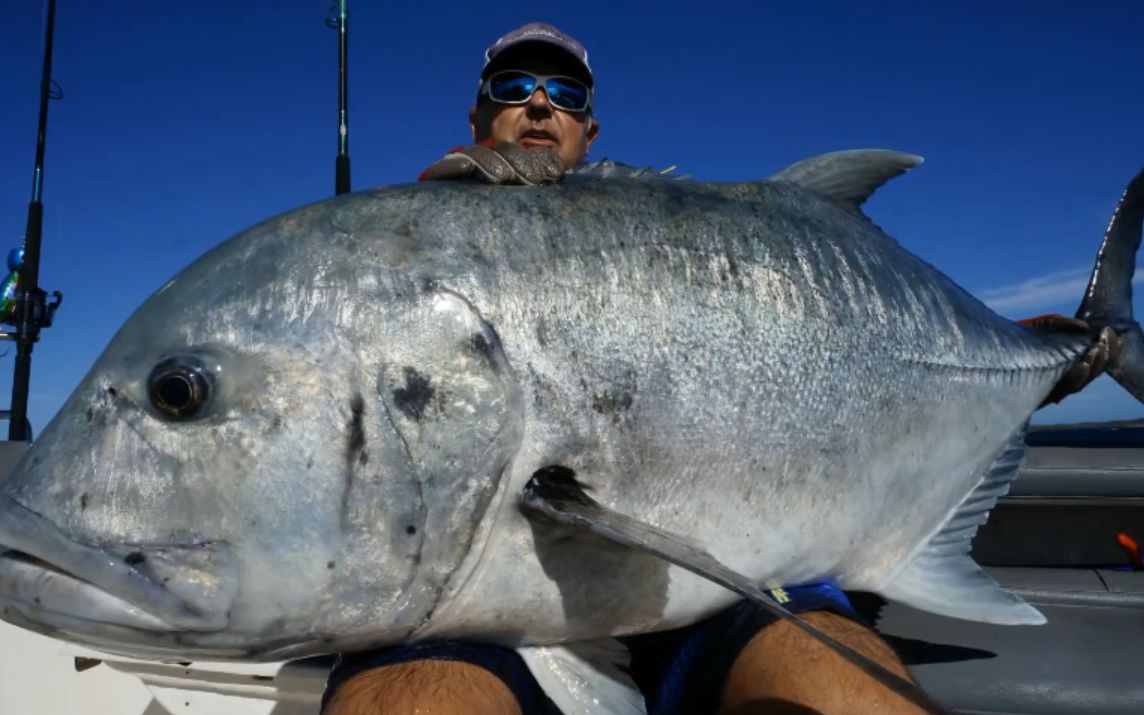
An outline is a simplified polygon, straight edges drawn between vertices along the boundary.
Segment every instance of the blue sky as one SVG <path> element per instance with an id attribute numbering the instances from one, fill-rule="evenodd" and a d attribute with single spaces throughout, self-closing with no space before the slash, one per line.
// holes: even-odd
<path id="1" fill-rule="evenodd" d="M 535 19 L 554 23 L 585 43 L 597 75 L 601 136 L 592 154 L 640 164 L 677 165 L 703 180 L 759 179 L 805 156 L 836 149 L 876 146 L 921 153 L 927 164 L 879 191 L 866 209 L 890 234 L 1011 317 L 1074 309 L 1107 218 L 1128 179 L 1144 164 L 1144 52 L 1135 0 L 1082 3 L 1059 0 L 685 3 L 651 2 L 567 3 L 539 14 L 534 3 L 500 2 L 476 12 L 467 2 L 399 3 L 351 0 L 351 140 L 355 188 L 409 181 L 449 147 L 463 142 L 483 49 L 505 30 Z M 256 221 L 332 193 L 336 102 L 336 34 L 323 25 L 327 0 L 166 3 L 125 0 L 113 4 L 59 0 L 54 74 L 66 96 L 51 108 L 45 191 L 46 219 L 42 284 L 65 292 L 64 306 L 34 354 L 31 418 L 41 430 L 126 317 L 145 297 L 204 250 Z M 0 250 L 20 244 L 30 190 L 41 48 L 42 5 L 29 0 L 6 7 L 0 49 Z M 1088 391 L 1040 414 L 1044 422 L 1139 417 L 1144 411 L 1106 378 Z M 12 352 L 0 358 L 0 405 L 10 393 Z"/>

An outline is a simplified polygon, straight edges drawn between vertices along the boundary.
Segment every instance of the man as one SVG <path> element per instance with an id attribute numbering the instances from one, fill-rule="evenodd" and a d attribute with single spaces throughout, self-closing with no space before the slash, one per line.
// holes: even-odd
<path id="1" fill-rule="evenodd" d="M 594 78 L 587 62 L 587 53 L 579 43 L 551 26 L 535 23 L 506 34 L 487 50 L 475 105 L 469 112 L 470 128 L 477 145 L 455 149 L 420 175 L 422 180 L 453 180 L 469 178 L 500 184 L 552 183 L 583 162 L 600 129 L 593 114 Z"/>
<path id="2" fill-rule="evenodd" d="M 675 713 L 839 713 L 877 712 L 891 715 L 920 712 L 801 631 L 773 619 L 756 606 L 743 603 L 690 628 L 625 639 L 633 655 L 631 673 L 645 695 L 652 715 Z M 470 125 L 476 145 L 457 148 L 421 175 L 426 180 L 475 180 L 501 184 L 551 183 L 582 164 L 600 129 L 594 113 L 594 78 L 583 46 L 551 25 L 530 24 L 506 34 L 488 50 L 475 105 L 470 111 Z M 476 644 L 446 643 L 412 646 L 344 657 L 331 675 L 324 715 L 422 714 L 525 715 L 556 712 L 512 650 Z M 844 594 L 827 585 L 772 592 L 775 599 L 821 630 L 907 678 L 905 667 L 887 644 L 860 620 Z M 1099 341 L 1050 397 L 1056 402 L 1100 373 L 1110 346 Z M 1052 317 L 1032 320 L 1034 327 L 1087 329 L 1082 323 Z"/>
<path id="3" fill-rule="evenodd" d="M 632 639 L 633 670 L 654 709 L 695 712 L 683 702 L 705 701 L 742 715 L 781 701 L 830 713 L 876 710 L 892 714 L 917 711 L 806 636 L 785 624 L 774 623 L 756 608 L 743 606 L 683 632 Z M 475 104 L 468 114 L 475 145 L 455 150 L 424 173 L 422 179 L 473 179 L 495 183 L 550 183 L 583 162 L 600 129 L 594 113 L 594 80 L 585 50 L 578 42 L 551 26 L 531 23 L 504 36 L 488 50 Z M 494 714 L 536 712 L 550 708 L 519 660 L 508 650 L 461 644 L 443 644 L 345 658 L 331 678 L 326 715 L 408 712 Z M 823 589 L 783 596 L 792 610 L 816 609 L 805 617 L 820 628 L 904 676 L 905 669 L 889 647 L 871 631 L 839 613 L 853 613 L 843 594 Z M 684 686 L 682 697 L 667 697 L 658 692 L 669 667 Z M 694 654 L 689 664 L 679 655 L 689 643 Z"/>

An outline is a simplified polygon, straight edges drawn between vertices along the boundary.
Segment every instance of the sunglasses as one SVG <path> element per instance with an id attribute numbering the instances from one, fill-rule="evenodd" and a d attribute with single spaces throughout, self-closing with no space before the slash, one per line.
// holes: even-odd
<path id="1" fill-rule="evenodd" d="M 538 88 L 542 85 L 553 107 L 568 112 L 584 112 L 590 108 L 592 100 L 592 90 L 583 82 L 567 76 L 544 76 L 518 70 L 503 70 L 492 75 L 482 83 L 480 93 L 501 104 L 516 105 L 526 104 Z"/>

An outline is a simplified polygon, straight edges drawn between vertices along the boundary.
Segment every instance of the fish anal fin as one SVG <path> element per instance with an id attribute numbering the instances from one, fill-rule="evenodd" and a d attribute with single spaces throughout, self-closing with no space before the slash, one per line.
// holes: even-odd
<path id="1" fill-rule="evenodd" d="M 834 152 L 818 155 L 798 162 L 771 176 L 768 180 L 791 183 L 858 208 L 879 188 L 888 181 L 921 164 L 924 160 L 920 156 L 891 150 L 861 149 Z"/>
<path id="2" fill-rule="evenodd" d="M 971 542 L 979 526 L 985 523 L 998 498 L 1007 493 L 1023 462 L 1025 451 L 1025 426 L 1015 431 L 986 471 L 980 483 L 961 503 L 946 522 L 878 592 L 887 598 L 933 613 L 976 621 L 1012 625 L 1045 623 L 1044 616 L 1021 598 L 1002 589 L 970 556 Z"/>
<path id="3" fill-rule="evenodd" d="M 630 658 L 627 649 L 614 639 L 570 643 L 559 646 L 547 646 L 520 648 L 519 653 L 543 690 L 564 715 L 593 715 L 597 713 L 612 713 L 616 715 L 646 715 L 646 709 L 643 696 L 626 670 Z"/>

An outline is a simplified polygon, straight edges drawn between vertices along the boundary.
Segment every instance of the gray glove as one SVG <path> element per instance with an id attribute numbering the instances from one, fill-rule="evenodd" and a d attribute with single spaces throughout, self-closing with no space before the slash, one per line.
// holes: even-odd
<path id="1" fill-rule="evenodd" d="M 563 161 L 556 151 L 547 147 L 525 148 L 512 142 L 499 142 L 491 147 L 480 145 L 469 145 L 454 150 L 424 171 L 418 179 L 428 181 L 451 180 L 468 180 L 499 185 L 535 185 L 556 183 L 563 177 L 565 170 Z"/>

